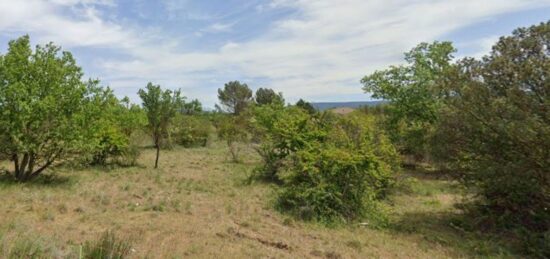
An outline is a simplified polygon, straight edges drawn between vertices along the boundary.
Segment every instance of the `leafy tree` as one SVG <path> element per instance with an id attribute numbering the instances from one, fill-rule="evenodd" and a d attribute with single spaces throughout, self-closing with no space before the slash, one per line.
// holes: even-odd
<path id="1" fill-rule="evenodd" d="M 539 25 L 515 30 L 511 36 L 503 37 L 494 45 L 491 53 L 480 60 L 470 58 L 462 59 L 448 75 L 445 82 L 446 96 L 445 100 L 446 106 L 442 113 L 436 136 L 439 158 L 444 160 L 452 168 L 461 173 L 464 186 L 477 195 L 475 207 L 481 214 L 482 226 L 521 227 L 534 234 L 542 245 L 534 252 L 541 257 L 548 257 L 548 235 L 550 228 L 550 159 L 550 48 L 550 21 Z"/>
<path id="2" fill-rule="evenodd" d="M 51 43 L 44 46 L 39 46 L 33 51 L 30 46 L 29 36 L 24 36 L 18 39 L 10 41 L 8 51 L 4 56 L 0 56 L 0 138 L 3 142 L 0 151 L 10 157 L 14 164 L 14 177 L 19 181 L 28 181 L 38 176 L 55 162 L 69 154 L 80 150 L 87 140 L 81 137 L 87 126 L 83 114 L 83 105 L 87 92 L 87 85 L 81 80 L 83 74 L 70 52 L 60 52 L 60 48 Z"/>
<path id="3" fill-rule="evenodd" d="M 272 104 L 276 104 L 284 106 L 285 102 L 282 93 L 275 93 L 275 91 L 271 89 L 267 88 L 260 88 L 256 91 L 255 96 L 256 105 L 257 104 L 261 106 L 261 105 Z"/>
<path id="4" fill-rule="evenodd" d="M 296 106 L 304 110 L 309 114 L 315 114 L 317 111 L 309 102 L 305 101 L 302 99 L 300 99 L 296 104 Z"/>
<path id="5" fill-rule="evenodd" d="M 200 113 L 203 111 L 202 105 L 198 99 L 195 99 L 190 102 L 184 102 L 181 112 L 182 113 L 186 115 L 192 115 Z"/>
<path id="6" fill-rule="evenodd" d="M 376 72 L 363 78 L 361 82 L 365 92 L 372 93 L 372 97 L 391 101 L 386 108 L 389 119 L 389 128 L 393 141 L 399 144 L 402 152 L 422 158 L 428 149 L 426 145 L 428 136 L 433 124 L 437 121 L 437 115 L 440 105 L 439 98 L 441 94 L 439 83 L 451 67 L 452 54 L 456 51 L 450 42 L 435 42 L 431 44 L 422 43 L 404 55 L 407 65 L 393 66 L 386 70 Z"/>
<path id="7" fill-rule="evenodd" d="M 176 114 L 181 108 L 184 99 L 180 95 L 180 91 L 162 90 L 159 85 L 153 85 L 152 83 L 148 83 L 146 90 L 140 89 L 138 93 L 142 100 L 143 107 L 147 114 L 149 131 L 152 135 L 156 151 L 155 168 L 158 168 L 158 163 L 162 138 L 167 135 L 169 127 Z"/>
<path id="8" fill-rule="evenodd" d="M 233 82 L 226 83 L 223 90 L 218 88 L 218 98 L 222 106 L 221 110 L 237 115 L 244 111 L 252 101 L 252 92 L 247 84 L 242 84 L 238 81 L 231 81 Z"/>

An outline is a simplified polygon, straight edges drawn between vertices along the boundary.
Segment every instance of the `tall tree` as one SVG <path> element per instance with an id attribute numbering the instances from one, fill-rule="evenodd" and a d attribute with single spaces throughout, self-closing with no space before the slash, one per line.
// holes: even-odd
<path id="1" fill-rule="evenodd" d="M 261 106 L 262 105 L 274 104 L 279 105 L 284 105 L 285 101 L 281 92 L 277 93 L 272 89 L 266 88 L 260 88 L 256 91 L 255 96 L 255 100 L 256 104 Z"/>
<path id="2" fill-rule="evenodd" d="M 60 48 L 51 43 L 44 46 L 39 46 L 33 51 L 30 46 L 29 36 L 24 36 L 16 40 L 10 41 L 7 54 L 0 57 L 0 138 L 3 142 L 0 146 L 0 152 L 10 157 L 14 164 L 14 177 L 19 181 L 28 181 L 38 176 L 60 158 L 79 149 L 85 139 L 81 138 L 82 133 L 87 127 L 83 114 L 83 103 L 87 94 L 87 85 L 82 80 L 83 73 L 69 52 L 60 52 Z"/>
<path id="3" fill-rule="evenodd" d="M 245 110 L 252 101 L 252 91 L 247 84 L 242 84 L 238 81 L 233 81 L 225 84 L 224 89 L 218 89 L 218 98 L 222 106 L 222 110 L 233 114 L 238 115 Z"/>
<path id="4" fill-rule="evenodd" d="M 427 136 L 430 128 L 437 119 L 437 114 L 439 107 L 439 100 L 440 94 L 439 83 L 451 67 L 451 61 L 455 50 L 450 42 L 435 42 L 431 44 L 422 43 L 404 55 L 407 65 L 393 66 L 385 70 L 379 71 L 365 77 L 360 82 L 364 84 L 363 91 L 372 93 L 372 97 L 390 101 L 391 105 L 387 106 L 389 119 L 389 128 L 393 141 L 399 144 L 402 152 L 422 157 L 426 151 Z"/>
<path id="5" fill-rule="evenodd" d="M 162 90 L 160 85 L 153 85 L 152 83 L 148 83 L 145 90 L 140 89 L 138 93 L 142 100 L 142 104 L 147 114 L 148 122 L 148 127 L 153 139 L 156 150 L 155 168 L 158 168 L 158 164 L 162 139 L 168 132 L 168 128 L 178 111 L 180 110 L 183 103 L 183 99 L 180 95 L 180 91 Z"/>
<path id="6" fill-rule="evenodd" d="M 445 100 L 446 110 L 441 117 L 437 134 L 443 141 L 438 142 L 439 154 L 444 157 L 451 167 L 461 174 L 465 187 L 477 194 L 477 210 L 483 212 L 485 225 L 496 225 L 500 227 L 520 226 L 529 230 L 543 238 L 550 228 L 550 118 L 550 21 L 528 28 L 516 29 L 511 36 L 503 37 L 493 46 L 491 53 L 480 60 L 469 58 L 460 61 L 447 77 L 444 85 L 447 93 Z M 540 258 L 549 256 L 548 249 L 549 240 L 546 234 L 546 240 L 540 240 L 541 245 L 546 244 L 546 254 L 540 254 Z"/>

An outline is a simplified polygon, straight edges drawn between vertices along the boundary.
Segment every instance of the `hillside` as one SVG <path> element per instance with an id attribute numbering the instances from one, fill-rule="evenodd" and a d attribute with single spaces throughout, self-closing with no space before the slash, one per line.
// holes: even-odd
<path id="1" fill-rule="evenodd" d="M 386 103 L 386 101 L 369 101 L 365 102 L 315 102 L 311 103 L 315 109 L 322 111 L 329 110 L 327 109 L 342 108 L 354 108 L 354 109 L 365 106 L 375 106 Z"/>

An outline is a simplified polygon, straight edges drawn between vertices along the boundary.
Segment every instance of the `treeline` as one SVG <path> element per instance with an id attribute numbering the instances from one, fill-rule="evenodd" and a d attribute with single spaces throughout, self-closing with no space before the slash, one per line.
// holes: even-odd
<path id="1" fill-rule="evenodd" d="M 462 208 L 473 222 L 464 224 L 464 228 L 487 230 L 497 230 L 515 237 L 521 241 L 524 250 L 541 257 L 550 257 L 550 42 L 550 21 L 539 25 L 515 30 L 511 36 L 501 37 L 488 55 L 478 59 L 467 57 L 456 61 L 453 55 L 456 51 L 450 42 L 423 43 L 405 54 L 406 65 L 391 67 L 385 70 L 376 72 L 363 78 L 364 89 L 375 97 L 391 101 L 382 111 L 387 132 L 400 153 L 409 157 L 409 161 L 429 163 L 455 177 L 468 192 Z"/>
<path id="2" fill-rule="evenodd" d="M 277 187 L 276 208 L 300 218 L 332 224 L 367 220 L 374 226 L 383 227 L 388 224 L 383 201 L 391 191 L 396 181 L 395 174 L 404 166 L 412 167 L 429 165 L 457 180 L 466 189 L 465 201 L 460 207 L 465 213 L 462 229 L 480 229 L 511 235 L 527 254 L 548 258 L 550 238 L 550 110 L 550 21 L 533 27 L 516 29 L 512 35 L 500 38 L 489 54 L 480 59 L 471 58 L 455 59 L 453 55 L 456 51 L 450 42 L 421 43 L 405 55 L 405 64 L 372 73 L 361 80 L 364 91 L 390 103 L 378 107 L 366 108 L 344 116 L 317 111 L 303 99 L 292 105 L 286 103 L 282 93 L 261 87 L 255 93 L 245 84 L 234 80 L 218 90 L 219 105 L 216 112 L 205 113 L 198 100 L 189 101 L 178 91 L 165 90 L 151 83 L 138 92 L 143 105 L 132 105 L 127 98 L 118 101 L 109 88 L 100 87 L 99 80 L 82 80 L 83 74 L 70 54 L 51 44 L 31 49 L 28 36 L 10 42 L 8 52 L 0 57 L 0 155 L 14 164 L 10 173 L 18 181 L 32 180 L 51 166 L 75 162 L 81 165 L 134 165 L 139 154 L 143 134 L 149 135 L 157 154 L 155 164 L 158 168 L 161 150 L 177 144 L 187 147 L 206 146 L 215 136 L 226 143 L 232 160 L 237 163 L 243 159 L 240 154 L 243 146 L 253 148 L 262 160 L 249 179 L 273 182 Z"/>

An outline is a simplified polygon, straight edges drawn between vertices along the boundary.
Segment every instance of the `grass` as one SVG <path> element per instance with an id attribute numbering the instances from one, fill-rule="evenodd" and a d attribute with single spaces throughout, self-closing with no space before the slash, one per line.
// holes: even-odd
<path id="1" fill-rule="evenodd" d="M 247 184 L 248 176 L 259 160 L 250 150 L 243 152 L 242 164 L 231 164 L 227 149 L 222 143 L 215 143 L 207 148 L 184 149 L 179 148 L 161 153 L 159 170 L 153 170 L 154 150 L 145 150 L 140 159 L 138 167 L 118 168 L 109 171 L 98 168 L 86 169 L 57 168 L 49 172 L 52 176 L 44 177 L 33 183 L 15 183 L 4 177 L 0 179 L 1 214 L 0 227 L 0 258 L 16 257 L 39 258 L 76 258 L 87 244 L 101 244 L 94 247 L 114 247 L 134 258 L 305 258 L 426 258 L 515 257 L 502 240 L 482 233 L 467 232 L 454 224 L 461 214 L 452 206 L 459 201 L 461 190 L 448 179 L 434 172 L 418 170 L 399 174 L 399 186 L 390 196 L 387 206 L 390 212 L 389 228 L 381 229 L 369 228 L 368 224 L 328 227 L 312 223 L 305 223 L 276 212 L 272 206 L 274 185 L 258 182 Z M 105 236 L 108 231 L 117 237 Z"/>

